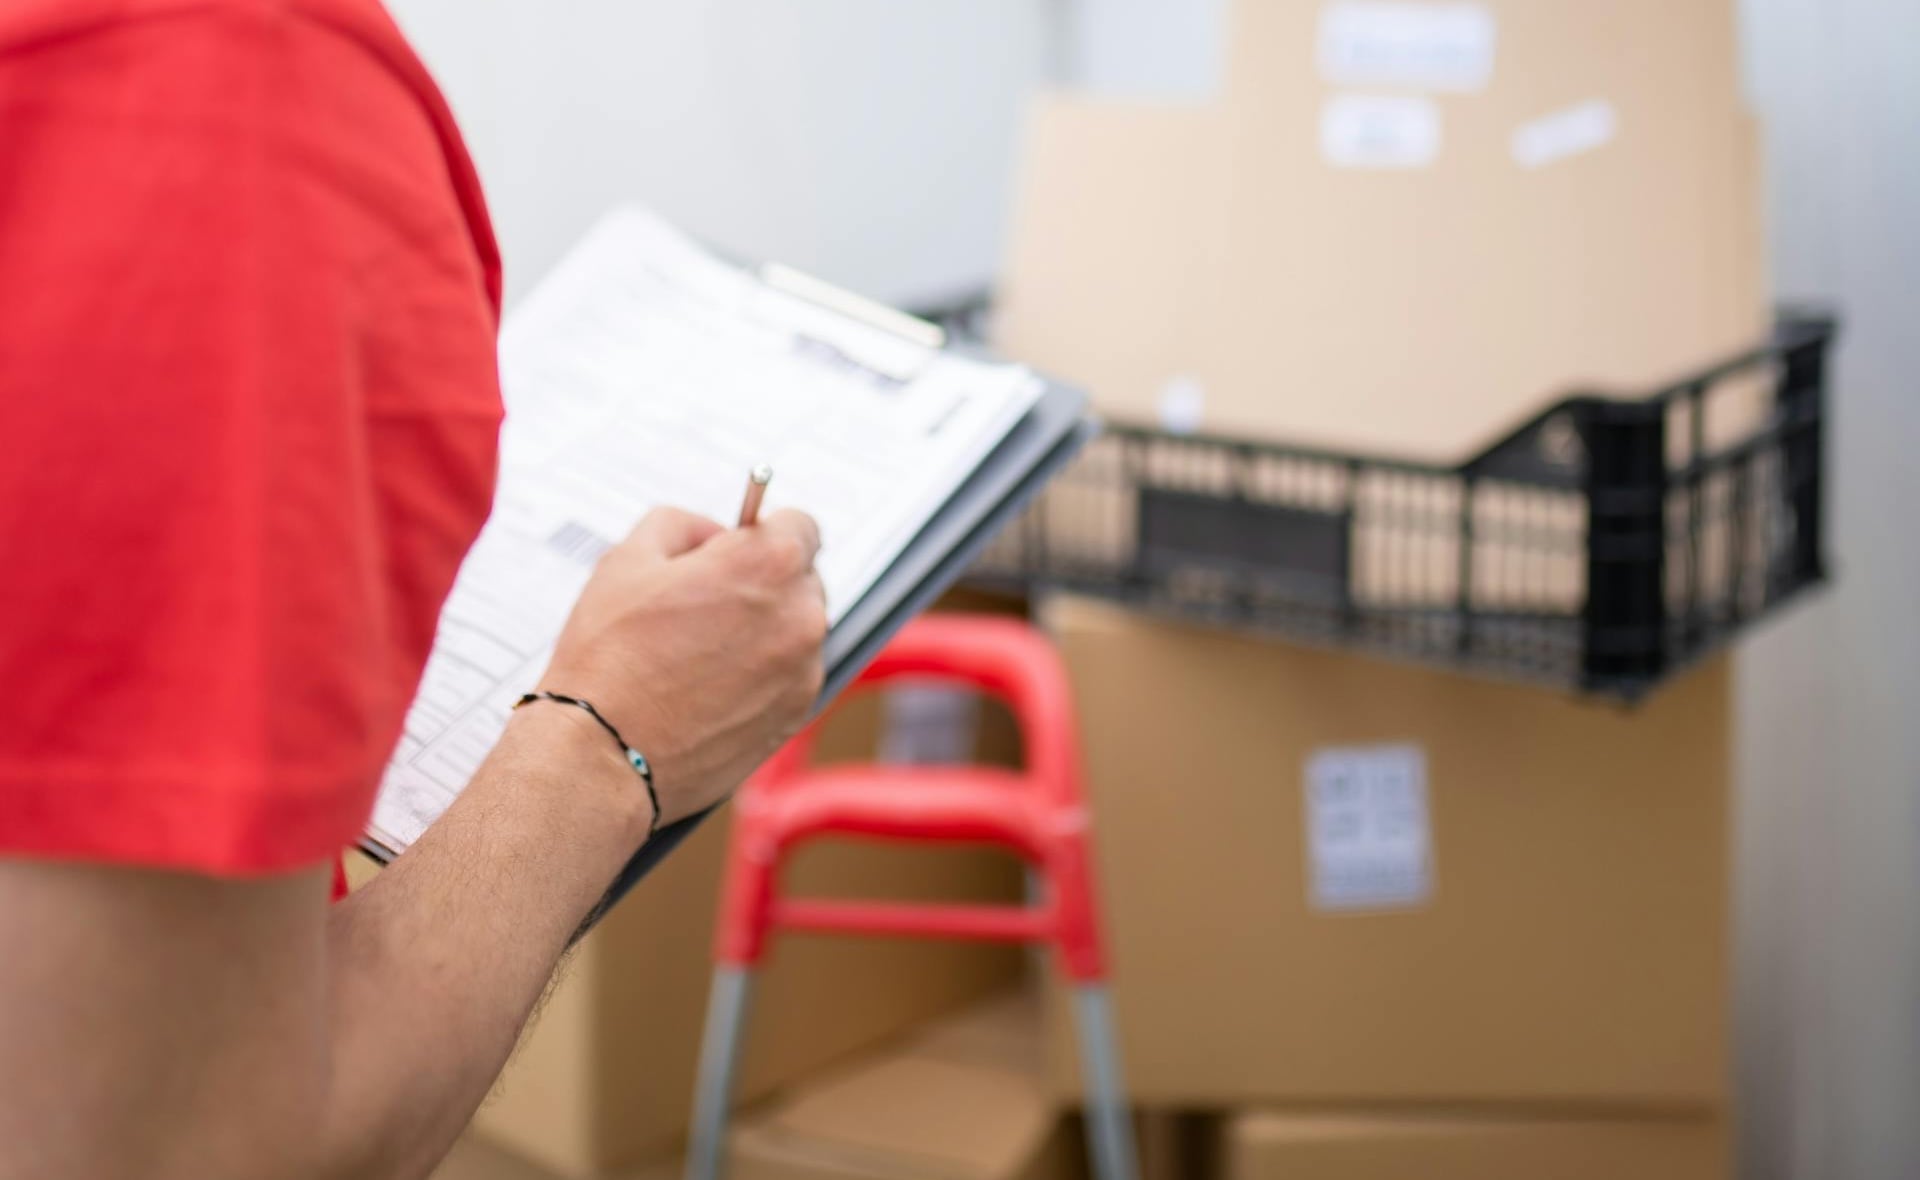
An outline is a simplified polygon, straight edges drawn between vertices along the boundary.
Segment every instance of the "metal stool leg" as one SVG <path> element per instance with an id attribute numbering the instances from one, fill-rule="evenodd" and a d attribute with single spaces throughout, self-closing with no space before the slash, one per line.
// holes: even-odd
<path id="1" fill-rule="evenodd" d="M 1085 1084 L 1087 1134 L 1096 1176 L 1103 1180 L 1139 1180 L 1130 1111 L 1125 1098 L 1109 993 L 1103 984 L 1082 984 L 1073 989 Z"/>
<path id="2" fill-rule="evenodd" d="M 744 968 L 722 966 L 715 971 L 710 992 L 695 1095 L 693 1120 L 684 1180 L 719 1180 L 722 1173 L 729 1111 L 752 987 L 752 973 Z"/>

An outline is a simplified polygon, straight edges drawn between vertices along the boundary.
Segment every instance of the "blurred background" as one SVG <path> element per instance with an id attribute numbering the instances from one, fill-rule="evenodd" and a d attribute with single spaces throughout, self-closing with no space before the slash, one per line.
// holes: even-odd
<path id="1" fill-rule="evenodd" d="M 487 187 L 516 299 L 611 205 L 638 200 L 738 256 L 777 259 L 888 302 L 920 308 L 1005 290 L 1007 351 L 1058 371 L 1075 368 L 1074 288 L 1101 272 L 1083 256 L 1141 257 L 1140 274 L 1175 275 L 1194 256 L 1241 284 L 1274 285 L 1340 258 L 1291 239 L 1241 248 L 1204 221 L 1248 227 L 1245 193 L 1295 191 L 1283 177 L 1262 175 L 1250 146 L 1295 103 L 1310 123 L 1323 102 L 1310 0 L 517 0 L 389 0 L 459 114 Z M 1826 439 L 1829 588 L 1740 637 L 1730 690 L 1733 742 L 1731 1028 L 1738 1175 L 1756 1180 L 1920 1176 L 1920 701 L 1920 554 L 1906 513 L 1920 498 L 1920 330 L 1920 5 L 1904 0 L 1699 0 L 1670 5 L 1598 0 L 1599 28 L 1634 47 L 1686 24 L 1672 89 L 1619 98 L 1598 132 L 1574 119 L 1561 132 L 1631 146 L 1649 111 L 1686 153 L 1722 140 L 1690 131 L 1698 107 L 1757 115 L 1759 162 L 1748 190 L 1765 229 L 1753 263 L 1769 298 L 1815 302 L 1839 314 Z M 677 950 L 654 932 L 622 948 L 618 922 L 574 970 L 575 998 L 556 1001 L 477 1131 L 497 1161 L 469 1153 L 464 1166 L 626 1174 L 671 1148 L 631 1122 L 651 1105 L 683 1116 L 691 1051 L 605 1053 L 621 1003 L 686 999 L 685 1040 L 697 1033 L 700 993 L 646 965 Z M 791 1092 L 794 1077 L 990 991 L 996 972 L 952 958 L 866 964 L 917 997 L 863 1001 L 890 1013 L 872 1029 L 835 1012 L 831 999 L 857 960 L 796 958 L 785 991 L 813 1016 L 771 1014 L 753 1036 L 800 1039 L 791 1068 L 767 1063 L 761 1093 Z M 1345 1176 L 1284 1152 L 1293 1132 L 1240 1117 L 1223 1148 L 1166 1148 L 1161 1169 L 1236 1168 L 1241 1176 Z M 1196 368 L 1143 370 L 1138 401 L 1176 428 L 1230 378 L 1205 373 L 1205 347 L 1186 343 Z M 1497 88 L 1541 70 L 1518 58 L 1566 3 L 1501 23 Z M 1306 415 L 1308 441 L 1455 453 L 1453 435 L 1339 434 L 1337 421 Z M 1434 288 L 1474 289 L 1476 274 L 1447 273 L 1422 289 L 1384 294 L 1377 325 L 1389 339 Z M 1645 171 L 1593 182 L 1623 199 L 1695 183 L 1648 156 Z M 1591 61 L 1593 78 L 1651 81 L 1674 55 L 1635 48 L 1629 59 Z M 1652 308 L 1694 279 L 1650 252 L 1635 259 Z M 1271 206 L 1270 217 L 1391 217 L 1389 205 L 1326 203 Z M 1744 190 L 1708 178 L 1704 224 L 1740 222 Z M 1695 365 L 1734 345 L 1740 322 L 1701 315 Z M 1214 315 L 1197 286 L 1126 316 Z M 1488 438 L 1520 416 L 1519 401 L 1454 424 L 1464 439 Z M 1036 1163 L 962 1157 L 925 1174 L 1011 1175 Z M 1201 152 L 1122 166 L 1111 153 L 1149 141 Z M 813 869 L 824 884 L 901 874 L 878 862 Z M 971 887 L 980 874 L 957 859 L 912 885 Z M 1443 1108 L 1458 1100 L 1437 1072 L 1431 1096 L 1406 1087 L 1380 1095 Z M 1131 226 L 1093 237 L 1109 199 L 1143 211 Z M 1438 186 L 1413 207 L 1442 218 L 1464 196 Z M 1185 179 L 1183 203 L 1144 193 L 1172 172 Z M 1447 117 L 1471 128 L 1469 100 L 1442 88 Z M 1229 1117 L 1197 1090 L 1180 1117 Z M 1275 318 L 1262 344 L 1284 355 L 1292 322 Z M 692 923 L 676 953 L 701 956 L 706 929 Z M 1696 685 L 1664 688 L 1645 709 L 1669 708 Z M 1219 117 L 1170 134 L 1155 116 Z M 839 1094 L 843 1116 L 870 1122 L 873 1110 Z M 1125 1044 L 1127 1000 L 1124 955 L 1116 968 Z M 1060 375 L 1102 386 L 1098 363 Z M 1437 850 L 1441 896 L 1458 863 Z M 1227 164 L 1200 158 L 1217 130 Z M 1128 1061 L 1150 1091 L 1154 1062 Z M 1361 140 L 1355 151 L 1423 152 Z M 1624 1090 L 1594 1108 L 1636 1105 Z"/>

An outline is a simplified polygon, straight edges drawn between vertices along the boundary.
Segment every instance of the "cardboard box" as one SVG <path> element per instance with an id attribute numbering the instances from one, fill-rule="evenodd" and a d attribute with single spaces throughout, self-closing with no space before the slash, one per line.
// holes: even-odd
<path id="1" fill-rule="evenodd" d="M 997 332 L 1009 354 L 1088 385 L 1102 409 L 1120 421 L 1452 463 L 1468 458 L 1551 400 L 1579 388 L 1637 394 L 1756 343 L 1764 335 L 1767 300 L 1759 266 L 1759 179 L 1734 73 L 1735 27 L 1727 0 L 1493 0 L 1459 5 L 1238 0 L 1232 17 L 1230 87 L 1222 102 L 1208 107 L 1154 107 L 1069 97 L 1043 101 L 1032 122 Z M 1421 80 L 1418 54 L 1400 62 L 1410 79 L 1382 69 L 1332 66 L 1341 14 L 1414 28 L 1364 29 L 1348 55 L 1361 63 L 1385 49 L 1388 66 L 1446 12 L 1484 22 L 1484 74 Z M 1726 437 L 1751 427 L 1762 410 L 1754 401 L 1727 411 Z"/>
<path id="2" fill-rule="evenodd" d="M 1716 1119 L 1657 1121 L 1537 1121 L 1489 1116 L 1294 1114 L 1252 1112 L 1228 1120 L 1221 1144 L 1222 1180 L 1627 1180 L 1725 1180 L 1731 1174 L 1726 1124 Z"/>
<path id="3" fill-rule="evenodd" d="M 1689 1110 L 1716 1108 L 1727 1096 L 1731 676 L 1723 658 L 1681 676 L 1636 710 L 1576 701 L 1554 693 L 1150 620 L 1070 598 L 1044 612 L 1073 677 L 1083 730 L 1102 904 L 1126 1074 L 1139 1102 L 1199 1108 L 1278 1103 L 1516 1103 Z M 1059 994 L 1049 1028 L 1051 1076 L 1064 1095 L 1078 1092 L 1073 1031 Z"/>
<path id="4" fill-rule="evenodd" d="M 1558 0 L 1449 4 L 1239 0 L 1232 14 L 1230 87 L 1213 106 L 1168 106 L 1055 95 L 1037 104 L 1030 125 L 997 332 L 1003 351 L 1089 386 L 1103 412 L 1122 422 L 1452 465 L 1467 460 L 1567 393 L 1648 394 L 1760 342 L 1768 329 L 1758 130 L 1738 99 L 1735 23 L 1729 0 L 1632 0 L 1600 5 Z M 1242 462 L 1239 456 L 1175 450 L 1146 457 L 1097 448 L 1024 527 L 1039 534 L 1058 568 L 1126 569 L 1140 540 L 1135 468 L 1193 490 L 1311 511 L 1353 510 L 1348 589 L 1361 607 L 1453 607 L 1466 566 L 1476 609 L 1578 612 L 1586 593 L 1584 497 L 1499 482 L 1381 471 L 1353 480 L 1339 461 Z M 1679 537 L 1669 556 L 1671 600 L 1697 592 L 1709 604 L 1765 584 L 1764 508 L 1755 500 L 1737 530 L 1734 472 L 1711 475 L 1698 545 Z M 1463 14 L 1484 24 L 1484 78 L 1362 83 L 1337 64 L 1340 19 L 1359 14 L 1358 56 L 1446 45 L 1448 22 Z M 1415 107 L 1436 121 L 1439 147 L 1418 166 L 1370 167 L 1330 159 L 1327 124 L 1345 108 L 1377 101 Z M 1764 381 L 1725 382 L 1707 402 L 1703 436 L 1710 451 L 1749 435 L 1773 410 Z M 1685 460 L 1693 426 L 1678 409 L 1667 427 L 1672 459 Z M 1462 498 L 1470 494 L 1474 550 L 1460 554 Z M 1548 449 L 1571 454 L 1572 424 L 1547 436 Z"/>
<path id="5" fill-rule="evenodd" d="M 1087 386 L 1101 410 L 1129 420 L 1153 421 L 1161 386 L 1190 368 L 1200 322 L 1217 308 L 1216 226 L 1228 208 L 1229 126 L 1217 110 L 1114 103 L 1060 94 L 1039 99 L 1029 113 L 1017 184 L 1019 195 L 994 328 L 1000 350 Z"/>
<path id="6" fill-rule="evenodd" d="M 730 1143 L 729 1176 L 735 1180 L 1072 1180 L 1084 1174 L 1077 1139 L 1040 1081 L 1037 1008 L 1025 995 L 1016 995 L 842 1071 L 800 1087 L 736 1127 Z"/>
<path id="7" fill-rule="evenodd" d="M 491 1144 L 477 1134 L 469 1133 L 456 1143 L 451 1153 L 431 1175 L 430 1180 L 567 1180 L 561 1176 L 538 1167 L 505 1150 Z M 684 1163 L 674 1155 L 644 1167 L 604 1175 L 600 1180 L 682 1180 Z"/>

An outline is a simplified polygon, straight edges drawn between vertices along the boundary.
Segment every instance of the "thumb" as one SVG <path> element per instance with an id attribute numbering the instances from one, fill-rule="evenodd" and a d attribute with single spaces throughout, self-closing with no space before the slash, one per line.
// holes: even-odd
<path id="1" fill-rule="evenodd" d="M 781 538 L 789 543 L 793 556 L 803 571 L 812 568 L 822 544 L 819 526 L 813 517 L 793 509 L 783 509 L 771 514 L 760 522 L 759 529 L 770 537 Z"/>

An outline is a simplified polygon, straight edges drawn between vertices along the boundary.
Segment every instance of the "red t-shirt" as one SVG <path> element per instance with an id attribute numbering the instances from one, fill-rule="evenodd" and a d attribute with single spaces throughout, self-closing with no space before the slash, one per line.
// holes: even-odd
<path id="1" fill-rule="evenodd" d="M 376 0 L 8 0 L 0 5 L 0 741 L 0 854 L 145 865 L 224 875 L 264 874 L 325 862 L 358 836 L 429 649 L 440 605 L 490 503 L 501 408 L 495 363 L 500 268 L 478 184 L 443 100 Z"/>

